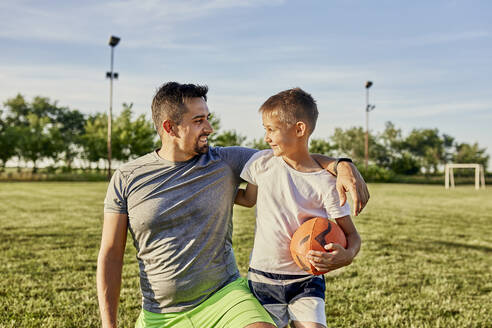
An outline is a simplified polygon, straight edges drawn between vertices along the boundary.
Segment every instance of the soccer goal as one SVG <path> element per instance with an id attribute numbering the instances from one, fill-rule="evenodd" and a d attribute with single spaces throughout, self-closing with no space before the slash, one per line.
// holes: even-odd
<path id="1" fill-rule="evenodd" d="M 445 164 L 445 189 L 449 189 L 451 184 L 451 188 L 455 187 L 453 168 L 470 168 L 475 169 L 475 188 L 477 191 L 480 187 L 480 182 L 483 189 L 485 186 L 484 169 L 481 164 Z"/>

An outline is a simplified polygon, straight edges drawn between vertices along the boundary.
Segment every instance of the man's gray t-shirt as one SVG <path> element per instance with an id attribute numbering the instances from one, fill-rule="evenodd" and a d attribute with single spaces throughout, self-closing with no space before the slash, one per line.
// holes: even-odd
<path id="1" fill-rule="evenodd" d="M 179 312 L 192 308 L 222 287 L 238 278 L 239 274 L 232 248 L 232 214 L 234 199 L 240 180 L 240 173 L 244 165 L 255 151 L 251 149 L 239 147 L 210 147 L 209 152 L 196 156 L 187 162 L 169 162 L 159 157 L 155 151 L 121 166 L 114 174 L 108 188 L 104 208 L 105 212 L 128 214 L 128 224 L 137 252 L 137 258 L 140 269 L 140 282 L 143 299 L 143 308 L 148 311 L 158 313 Z"/>

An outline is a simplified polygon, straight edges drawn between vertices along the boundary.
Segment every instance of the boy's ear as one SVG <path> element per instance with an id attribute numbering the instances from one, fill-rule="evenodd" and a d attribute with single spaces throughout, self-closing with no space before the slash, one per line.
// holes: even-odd
<path id="1" fill-rule="evenodd" d="M 306 135 L 307 133 L 307 126 L 305 122 L 299 121 L 295 123 L 296 130 L 296 134 L 298 137 L 302 137 Z"/>

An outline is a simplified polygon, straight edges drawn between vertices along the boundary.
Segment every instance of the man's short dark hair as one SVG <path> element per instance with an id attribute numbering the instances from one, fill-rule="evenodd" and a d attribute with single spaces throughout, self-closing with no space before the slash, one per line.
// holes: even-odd
<path id="1" fill-rule="evenodd" d="M 152 103 L 152 116 L 156 130 L 160 136 L 162 136 L 163 130 L 162 123 L 167 119 L 172 121 L 176 124 L 180 124 L 185 113 L 187 112 L 186 101 L 192 98 L 202 97 L 206 102 L 207 98 L 208 87 L 205 85 L 185 84 L 181 84 L 177 82 L 169 82 L 164 84 L 159 88 L 154 97 Z"/>
<path id="2" fill-rule="evenodd" d="M 286 90 L 272 96 L 260 107 L 259 112 L 263 114 L 274 115 L 283 123 L 291 126 L 299 121 L 305 122 L 308 128 L 308 133 L 311 134 L 314 130 L 318 116 L 318 111 L 316 102 L 311 95 L 300 88 L 295 88 Z"/>

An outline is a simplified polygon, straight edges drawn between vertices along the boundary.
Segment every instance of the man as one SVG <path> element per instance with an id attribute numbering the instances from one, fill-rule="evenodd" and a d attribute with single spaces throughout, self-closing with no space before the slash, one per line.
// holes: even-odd
<path id="1" fill-rule="evenodd" d="M 256 150 L 239 147 L 214 148 L 208 146 L 208 137 L 213 131 L 208 119 L 210 114 L 206 102 L 207 87 L 171 82 L 162 86 L 155 95 L 152 105 L 152 116 L 162 142 L 160 149 L 121 166 L 114 174 L 107 191 L 101 246 L 98 259 L 97 281 L 99 303 L 103 327 L 116 327 L 117 310 L 127 229 L 131 232 L 137 252 L 143 307 L 135 327 L 201 327 L 268 328 L 275 327 L 272 320 L 250 292 L 244 279 L 240 278 L 232 248 L 232 212 L 234 199 L 240 180 L 239 175 L 244 165 Z M 358 213 L 365 205 L 369 197 L 365 183 L 359 173 L 351 163 L 344 162 L 335 167 L 335 160 L 319 157 L 323 164 L 332 170 L 338 168 L 340 198 L 346 201 L 345 190 L 352 192 L 355 203 L 354 211 Z"/>

